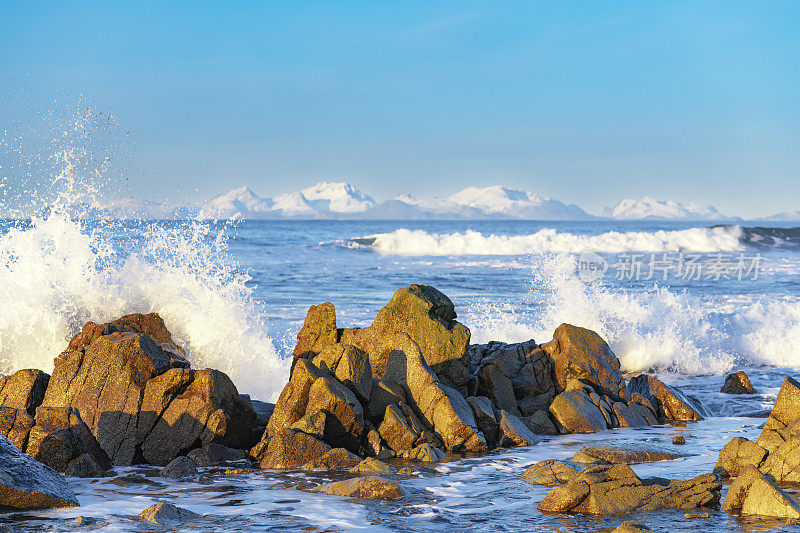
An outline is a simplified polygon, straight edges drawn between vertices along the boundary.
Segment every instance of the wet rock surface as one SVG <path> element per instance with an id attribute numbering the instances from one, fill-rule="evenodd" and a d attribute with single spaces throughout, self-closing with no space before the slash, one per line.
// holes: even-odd
<path id="1" fill-rule="evenodd" d="M 68 486 L 63 477 L 54 470 L 20 451 L 10 440 L 5 437 L 0 436 L 0 510 L 23 510 L 59 507 L 77 506 L 78 502 L 73 492 Z"/>
<path id="2" fill-rule="evenodd" d="M 726 376 L 725 380 L 720 392 L 728 394 L 755 394 L 755 391 L 747 375 L 744 371 L 739 371 L 737 372 Z"/>

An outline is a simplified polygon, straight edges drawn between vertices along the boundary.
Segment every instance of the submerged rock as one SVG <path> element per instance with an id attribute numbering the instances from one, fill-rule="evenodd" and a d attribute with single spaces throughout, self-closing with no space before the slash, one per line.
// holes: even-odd
<path id="1" fill-rule="evenodd" d="M 800 520 L 800 505 L 754 466 L 749 466 L 741 473 L 731 485 L 722 506 L 722 510 L 738 511 L 746 515 L 757 515 Z"/>
<path id="2" fill-rule="evenodd" d="M 156 524 L 175 524 L 195 519 L 199 517 L 200 515 L 189 510 L 181 508 L 170 503 L 160 502 L 149 507 L 141 512 L 138 516 L 141 520 L 147 521 Z"/>
<path id="3" fill-rule="evenodd" d="M 322 485 L 318 487 L 320 491 L 339 496 L 379 499 L 393 500 L 401 498 L 405 495 L 404 491 L 397 483 L 375 476 L 364 476 L 338 482 Z"/>
<path id="4" fill-rule="evenodd" d="M 190 451 L 187 456 L 195 465 L 201 467 L 214 466 L 239 461 L 245 460 L 248 456 L 246 451 L 229 447 L 214 443 L 209 443 Z"/>
<path id="5" fill-rule="evenodd" d="M 39 509 L 54 507 L 78 506 L 78 502 L 74 494 L 65 481 L 63 477 L 54 470 L 20 451 L 8 438 L 0 436 L 0 509 L 22 510 Z"/>
<path id="6" fill-rule="evenodd" d="M 553 460 L 545 460 L 530 466 L 521 476 L 530 484 L 549 486 L 562 485 L 578 475 L 578 471 L 566 462 Z"/>
<path id="7" fill-rule="evenodd" d="M 704 474 L 688 481 L 641 480 L 628 465 L 589 466 L 565 484 L 551 490 L 538 506 L 539 511 L 550 513 L 564 513 L 568 512 L 592 514 L 607 514 L 657 510 L 666 508 L 679 509 L 688 509 L 710 505 L 719 501 L 721 484 L 715 474 Z"/>
<path id="8" fill-rule="evenodd" d="M 628 521 L 620 525 L 611 532 L 614 533 L 654 533 L 645 524 L 638 522 L 632 521 Z"/>
<path id="9" fill-rule="evenodd" d="M 634 448 L 629 447 L 609 446 L 584 446 L 581 451 L 587 455 L 609 463 L 622 464 L 634 464 L 663 461 L 676 459 L 685 456 L 685 455 L 672 452 L 656 446 L 642 446 Z"/>
<path id="10" fill-rule="evenodd" d="M 725 381 L 720 391 L 720 392 L 730 394 L 755 394 L 755 391 L 748 377 L 744 371 L 739 371 L 726 376 Z"/>

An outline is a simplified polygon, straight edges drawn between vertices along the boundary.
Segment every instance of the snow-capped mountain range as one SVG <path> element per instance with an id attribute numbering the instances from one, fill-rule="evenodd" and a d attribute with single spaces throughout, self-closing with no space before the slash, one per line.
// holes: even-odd
<path id="1" fill-rule="evenodd" d="M 200 212 L 202 217 L 228 217 L 239 216 L 246 219 L 261 218 L 358 218 L 363 219 L 504 218 L 540 220 L 584 220 L 596 218 L 574 204 L 566 204 L 557 200 L 538 196 L 530 192 L 498 186 L 480 188 L 470 187 L 449 196 L 428 198 L 402 194 L 380 204 L 348 183 L 338 182 L 334 183 L 322 182 L 297 192 L 279 195 L 271 198 L 261 198 L 247 187 L 234 189 L 205 203 Z"/>
<path id="2" fill-rule="evenodd" d="M 497 185 L 485 187 L 469 187 L 448 196 L 424 197 L 401 194 L 383 202 L 378 202 L 352 185 L 344 182 L 322 182 L 295 192 L 282 194 L 272 197 L 261 197 L 247 187 L 240 187 L 200 204 L 169 204 L 139 199 L 116 197 L 103 204 L 92 208 L 101 217 L 183 218 L 226 219 L 231 218 L 256 219 L 509 219 L 534 220 L 622 220 L 739 221 L 738 217 L 726 216 L 712 206 L 659 200 L 647 197 L 638 200 L 626 199 L 604 209 L 601 216 L 592 215 L 576 205 L 537 195 L 531 192 Z M 754 220 L 789 222 L 800 221 L 800 211 L 780 213 Z"/>

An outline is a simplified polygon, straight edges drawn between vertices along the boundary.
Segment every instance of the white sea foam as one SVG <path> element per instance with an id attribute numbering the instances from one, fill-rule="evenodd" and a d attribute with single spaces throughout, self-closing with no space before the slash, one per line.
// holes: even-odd
<path id="1" fill-rule="evenodd" d="M 347 245 L 351 247 L 367 247 L 383 254 L 396 255 L 513 255 L 557 252 L 570 253 L 594 252 L 603 253 L 646 252 L 731 252 L 745 250 L 741 241 L 742 231 L 738 226 L 721 227 L 649 232 L 609 232 L 598 235 L 581 235 L 549 229 L 543 229 L 535 233 L 526 235 L 487 235 L 474 231 L 440 234 L 402 228 L 391 232 L 372 235 L 349 241 Z"/>

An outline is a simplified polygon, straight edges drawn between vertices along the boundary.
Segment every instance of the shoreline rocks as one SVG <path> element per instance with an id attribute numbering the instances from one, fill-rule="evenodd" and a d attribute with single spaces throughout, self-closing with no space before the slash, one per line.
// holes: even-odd
<path id="1" fill-rule="evenodd" d="M 728 394 L 755 394 L 755 391 L 747 375 L 744 371 L 738 371 L 738 372 L 727 375 L 720 392 Z"/>

